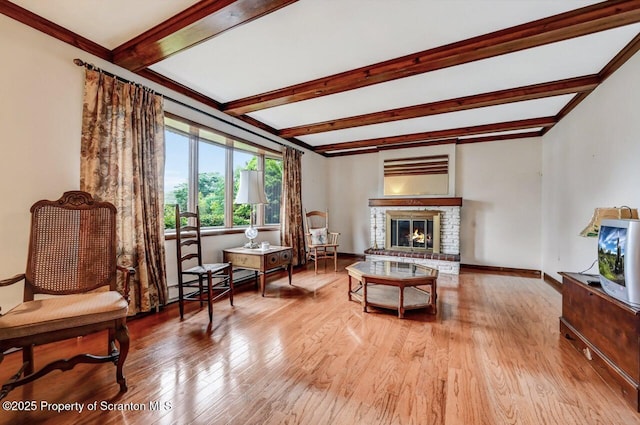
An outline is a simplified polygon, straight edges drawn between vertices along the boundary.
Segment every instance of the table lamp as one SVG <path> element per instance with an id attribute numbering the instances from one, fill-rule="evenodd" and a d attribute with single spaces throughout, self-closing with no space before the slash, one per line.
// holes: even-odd
<path id="1" fill-rule="evenodd" d="M 249 204 L 251 209 L 250 212 L 250 225 L 245 231 L 245 236 L 249 239 L 248 243 L 243 246 L 246 248 L 250 248 L 254 249 L 259 247 L 259 244 L 254 241 L 259 231 L 254 227 L 254 205 L 267 203 L 263 182 L 263 172 L 254 170 L 240 170 L 240 182 L 238 191 L 234 202 L 237 204 Z"/>
<path id="2" fill-rule="evenodd" d="M 638 210 L 625 206 L 620 207 L 604 208 L 595 208 L 594 212 L 590 221 L 586 227 L 580 232 L 580 236 L 587 237 L 598 237 L 600 225 L 603 219 L 638 219 Z"/>

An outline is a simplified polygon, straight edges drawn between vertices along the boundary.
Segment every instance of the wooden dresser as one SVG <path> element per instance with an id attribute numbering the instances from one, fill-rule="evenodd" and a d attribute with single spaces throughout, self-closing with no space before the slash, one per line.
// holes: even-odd
<path id="1" fill-rule="evenodd" d="M 640 309 L 634 308 L 607 295 L 599 285 L 591 286 L 586 282 L 596 278 L 575 273 L 563 273 L 562 298 L 562 315 L 560 319 L 560 333 L 582 353 L 600 375 L 638 411 L 640 406 L 639 394 L 640 370 Z"/>
<path id="2" fill-rule="evenodd" d="M 260 292 L 264 298 L 265 293 L 266 277 L 267 272 L 279 268 L 285 268 L 288 272 L 289 283 L 291 286 L 292 276 L 292 248 L 283 246 L 272 246 L 267 249 L 235 248 L 223 249 L 223 261 L 231 263 L 234 269 L 238 268 L 243 269 L 252 270 L 256 272 L 256 278 L 259 274 Z"/>

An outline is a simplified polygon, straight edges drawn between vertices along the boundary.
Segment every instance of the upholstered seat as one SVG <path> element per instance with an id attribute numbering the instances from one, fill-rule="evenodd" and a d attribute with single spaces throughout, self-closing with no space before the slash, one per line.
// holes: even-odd
<path id="1" fill-rule="evenodd" d="M 114 291 L 108 292 L 70 295 L 25 302 L 19 305 L 0 317 L 0 330 L 2 334 L 1 339 L 9 339 L 55 331 L 72 327 L 77 327 L 112 320 L 126 316 L 128 309 L 128 303 L 120 294 Z"/>

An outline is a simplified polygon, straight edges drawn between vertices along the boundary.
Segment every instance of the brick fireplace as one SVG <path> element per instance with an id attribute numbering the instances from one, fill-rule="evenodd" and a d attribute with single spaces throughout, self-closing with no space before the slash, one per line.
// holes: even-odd
<path id="1" fill-rule="evenodd" d="M 388 260 L 423 264 L 437 269 L 442 273 L 459 274 L 460 264 L 460 212 L 463 199 L 452 197 L 448 198 L 387 198 L 369 200 L 371 247 L 364 252 L 368 259 Z M 421 233 L 424 233 L 424 243 L 422 239 Z M 429 224 L 429 219 L 434 220 Z"/>

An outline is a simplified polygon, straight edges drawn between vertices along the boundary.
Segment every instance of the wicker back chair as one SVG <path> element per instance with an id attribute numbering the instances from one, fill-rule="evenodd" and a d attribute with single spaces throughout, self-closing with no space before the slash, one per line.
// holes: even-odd
<path id="1" fill-rule="evenodd" d="M 328 223 L 329 215 L 328 210 L 324 211 L 311 211 L 307 212 L 305 208 L 305 216 L 307 228 L 305 235 L 307 246 L 307 261 L 314 261 L 314 267 L 316 275 L 318 268 L 318 260 L 322 260 L 326 270 L 326 259 L 333 259 L 334 265 L 334 271 L 337 271 L 337 258 L 338 238 L 341 233 L 328 231 Z"/>
<path id="2" fill-rule="evenodd" d="M 87 192 L 73 191 L 67 192 L 57 201 L 42 200 L 32 206 L 31 232 L 26 272 L 0 282 L 0 286 L 7 286 L 24 280 L 23 302 L 0 317 L 0 363 L 6 350 L 12 348 L 22 348 L 23 364 L 20 370 L 1 387 L 0 400 L 14 388 L 33 381 L 56 369 L 69 370 L 79 363 L 116 362 L 116 379 L 123 393 L 127 389 L 123 369 L 129 346 L 129 340 L 126 319 L 128 308 L 128 290 L 129 278 L 133 271 L 116 265 L 116 209 L 111 203 L 95 201 Z M 108 333 L 107 353 L 103 356 L 80 354 L 67 360 L 57 360 L 35 372 L 33 346 L 89 334 L 107 329 Z M 116 274 L 118 268 L 125 273 L 122 293 L 117 291 Z M 58 296 L 35 300 L 35 294 L 45 294 Z M 117 339 L 119 351 L 115 343 Z"/>

